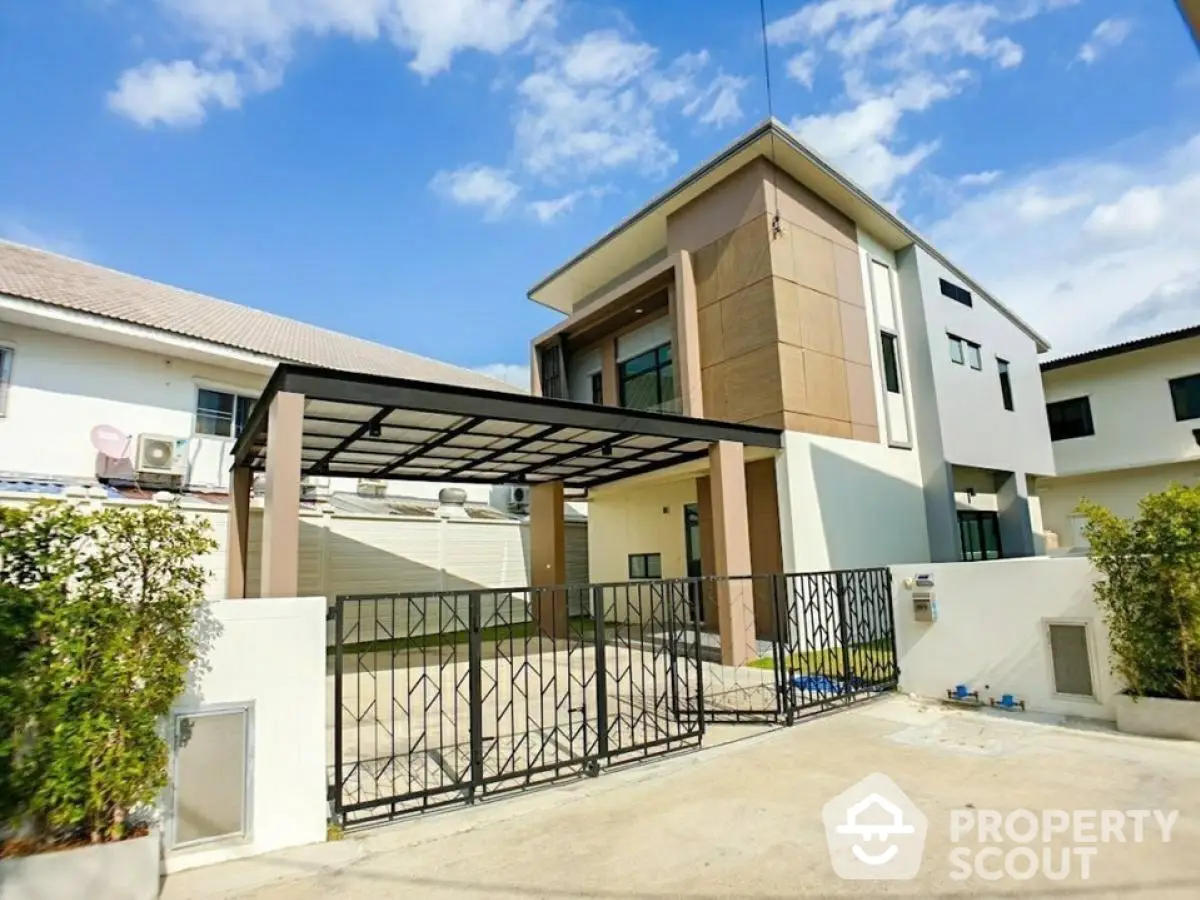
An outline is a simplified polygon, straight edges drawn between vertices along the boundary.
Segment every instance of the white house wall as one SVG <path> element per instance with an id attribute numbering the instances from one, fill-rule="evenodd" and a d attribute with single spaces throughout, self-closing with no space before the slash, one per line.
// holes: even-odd
<path id="1" fill-rule="evenodd" d="M 663 578 L 681 578 L 687 576 L 683 506 L 697 502 L 696 481 L 691 477 L 663 483 L 643 482 L 625 486 L 615 485 L 592 492 L 589 505 L 588 550 L 590 581 L 597 583 L 624 582 L 629 580 L 629 554 L 660 554 Z"/>
<path id="2" fill-rule="evenodd" d="M 191 438 L 189 482 L 193 487 L 227 489 L 231 439 L 194 435 L 197 389 L 204 387 L 256 396 L 268 378 L 231 365 L 219 365 L 220 357 L 214 351 L 215 364 L 145 352 L 120 345 L 0 322 L 0 342 L 14 349 L 6 416 L 0 417 L 0 472 L 49 477 L 93 478 L 97 475 L 98 455 L 90 441 L 90 432 L 97 424 L 108 424 L 135 438 L 141 433 Z M 388 494 L 433 499 L 449 483 L 389 482 Z M 470 501 L 488 503 L 491 488 L 480 485 L 454 485 L 466 489 Z M 333 479 L 333 490 L 355 491 L 356 479 Z M 131 442 L 129 455 L 136 454 L 136 445 Z"/>
<path id="3" fill-rule="evenodd" d="M 1052 444 L 1058 476 L 1065 476 L 1188 461 L 1200 461 L 1200 448 L 1191 431 L 1200 426 L 1200 420 L 1176 421 L 1168 381 L 1172 378 L 1200 373 L 1200 337 L 1046 372 L 1044 378 L 1046 403 L 1084 396 L 1089 397 L 1095 435 L 1058 441 Z"/>
<path id="4" fill-rule="evenodd" d="M 875 444 L 788 431 L 783 434 L 783 450 L 776 469 L 785 571 L 793 572 L 865 567 L 929 560 L 929 548 L 920 465 L 916 453 Z"/>

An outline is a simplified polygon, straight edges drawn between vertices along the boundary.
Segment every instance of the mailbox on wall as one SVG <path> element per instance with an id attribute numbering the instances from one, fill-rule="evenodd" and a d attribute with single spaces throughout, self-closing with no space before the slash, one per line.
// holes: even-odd
<path id="1" fill-rule="evenodd" d="M 913 607 L 914 620 L 920 622 L 937 622 L 937 606 L 932 575 L 919 574 L 914 577 L 905 580 L 905 587 L 911 592 Z"/>

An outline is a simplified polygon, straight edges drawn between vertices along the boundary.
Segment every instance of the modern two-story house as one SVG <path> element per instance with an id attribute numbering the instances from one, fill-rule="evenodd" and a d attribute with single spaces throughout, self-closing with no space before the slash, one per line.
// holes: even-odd
<path id="1" fill-rule="evenodd" d="M 1200 480 L 1200 326 L 1195 326 L 1044 362 L 1042 371 L 1056 476 L 1037 481 L 1045 526 L 1063 548 L 1085 548 L 1084 519 L 1075 512 L 1081 499 L 1088 498 L 1123 516 L 1135 516 L 1139 500 L 1148 494 L 1165 489 L 1170 483 L 1195 484 Z"/>
<path id="2" fill-rule="evenodd" d="M 1040 336 L 905 223 L 774 122 L 768 121 L 704 164 L 533 286 L 528 297 L 565 315 L 560 323 L 532 341 L 532 390 L 546 396 L 783 429 L 783 449 L 731 460 L 708 459 L 589 492 L 591 581 L 713 574 L 714 537 L 731 529 L 712 527 L 714 515 L 747 516 L 753 572 L 808 571 L 919 561 L 970 560 L 1029 555 L 1040 551 L 1041 519 L 1030 476 L 1054 473 L 1037 356 L 1048 347 Z M 721 469 L 744 465 L 745 503 L 725 494 L 741 485 Z M 759 631 L 769 630 L 769 617 L 758 611 Z"/>

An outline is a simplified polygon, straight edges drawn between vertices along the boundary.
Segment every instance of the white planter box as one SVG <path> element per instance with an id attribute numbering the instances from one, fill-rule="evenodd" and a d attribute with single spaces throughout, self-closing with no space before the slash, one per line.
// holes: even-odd
<path id="1" fill-rule="evenodd" d="M 0 861 L 0 900 L 46 900 L 50 898 L 85 897 L 89 900 L 154 900 L 159 896 L 160 876 L 160 836 L 153 830 L 149 835 L 124 841 L 83 847 Z"/>
<path id="2" fill-rule="evenodd" d="M 1119 694 L 1114 698 L 1118 730 L 1127 733 L 1148 736 L 1200 741 L 1200 702 L 1181 700 L 1143 697 L 1133 698 L 1125 694 Z"/>

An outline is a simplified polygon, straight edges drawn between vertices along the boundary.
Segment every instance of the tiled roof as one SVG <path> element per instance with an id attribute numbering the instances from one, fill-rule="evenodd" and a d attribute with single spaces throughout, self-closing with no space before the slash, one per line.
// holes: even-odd
<path id="1" fill-rule="evenodd" d="M 517 388 L 482 374 L 279 316 L 29 247 L 0 241 L 0 293 L 208 342 L 278 359 L 335 369 L 422 380 L 486 389 L 516 392 Z"/>
<path id="2" fill-rule="evenodd" d="M 1041 362 L 1040 368 L 1043 372 L 1050 371 L 1153 347 L 1200 336 L 1200 324 L 1186 327 L 1112 345 L 1102 347 Z"/>

